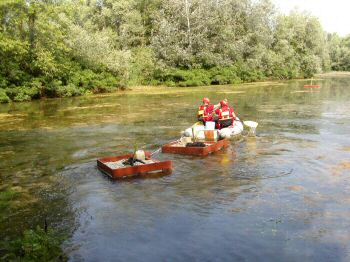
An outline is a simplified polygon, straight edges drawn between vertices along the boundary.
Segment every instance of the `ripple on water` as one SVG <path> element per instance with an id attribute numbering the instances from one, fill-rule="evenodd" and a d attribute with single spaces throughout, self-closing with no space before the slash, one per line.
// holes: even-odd
<path id="1" fill-rule="evenodd" d="M 39 224 L 46 216 L 52 224 L 72 229 L 73 233 L 64 245 L 71 260 L 102 261 L 120 260 L 145 261 L 168 260 L 172 261 L 195 260 L 213 261 L 250 260 L 256 261 L 303 260 L 327 261 L 330 257 L 336 261 L 346 261 L 349 256 L 349 202 L 350 179 L 348 175 L 349 143 L 348 89 L 336 79 L 327 79 L 318 93 L 296 94 L 289 93 L 300 89 L 301 82 L 285 82 L 272 88 L 267 84 L 232 87 L 184 89 L 156 90 L 145 96 L 138 92 L 85 98 L 63 99 L 14 104 L 9 107 L 0 105 L 0 114 L 18 114 L 16 122 L 6 115 L 0 118 L 0 190 L 13 190 L 19 193 L 3 214 L 12 218 L 0 226 L 9 234 L 16 235 L 26 226 Z M 179 136 L 179 131 L 193 123 L 193 113 L 202 97 L 209 95 L 213 101 L 220 101 L 224 92 L 234 104 L 234 108 L 245 118 L 259 121 L 257 137 L 232 141 L 229 148 L 204 158 L 166 154 L 158 154 L 156 158 L 173 160 L 174 169 L 172 175 L 153 178 L 143 178 L 113 181 L 96 169 L 96 158 L 134 151 L 134 147 L 153 150 Z"/>

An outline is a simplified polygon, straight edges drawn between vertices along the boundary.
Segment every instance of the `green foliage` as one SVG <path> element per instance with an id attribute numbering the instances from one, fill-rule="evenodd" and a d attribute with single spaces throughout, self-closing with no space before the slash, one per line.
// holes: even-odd
<path id="1" fill-rule="evenodd" d="M 194 69 L 188 70 L 172 69 L 168 69 L 163 71 L 159 70 L 155 73 L 154 78 L 160 83 L 164 84 L 168 86 L 201 86 L 213 84 L 215 85 L 230 84 L 237 84 L 243 82 L 251 82 L 265 79 L 266 78 L 263 72 L 257 69 L 251 69 L 244 65 L 235 65 L 237 66 L 225 67 L 215 67 L 207 70 L 205 69 Z"/>
<path id="2" fill-rule="evenodd" d="M 119 80 L 110 73 L 106 72 L 100 73 L 96 73 L 91 70 L 87 69 L 85 70 L 79 71 L 73 74 L 71 80 L 70 78 L 71 84 L 72 84 L 86 91 L 90 91 L 94 93 L 105 92 L 110 92 L 121 86 L 121 84 Z"/>
<path id="3" fill-rule="evenodd" d="M 129 85 L 152 84 L 165 84 L 171 86 L 193 86 L 215 84 L 232 84 L 262 80 L 268 78 L 287 79 L 299 77 L 309 77 L 316 73 L 326 70 L 350 70 L 350 37 L 342 38 L 336 35 L 326 35 L 317 19 L 309 14 L 295 11 L 288 15 L 279 15 L 269 0 L 225 0 L 219 1 L 185 0 L 161 0 L 47 1 L 32 1 L 12 0 L 0 2 L 0 102 L 25 101 L 42 97 L 64 97 L 111 91 Z"/>
<path id="4" fill-rule="evenodd" d="M 10 190 L 0 191 L 0 211 L 2 211 L 7 208 L 10 204 L 10 202 L 18 196 L 18 193 L 14 191 Z"/>
<path id="5" fill-rule="evenodd" d="M 20 87 L 18 88 L 16 89 L 21 91 L 19 91 L 15 96 L 14 95 L 13 101 L 17 102 L 21 102 L 30 101 L 31 99 L 31 98 L 28 94 L 27 95 L 25 90 L 22 90 L 24 88 Z"/>
<path id="6" fill-rule="evenodd" d="M 4 260 L 11 261 L 64 261 L 66 260 L 60 247 L 62 241 L 62 237 L 57 234 L 59 233 L 55 230 L 50 228 L 46 231 L 38 226 L 33 230 L 25 230 L 22 237 L 16 240 L 10 242 L 7 246 L 7 254 L 1 258 Z"/>
<path id="7" fill-rule="evenodd" d="M 82 88 L 78 88 L 73 84 L 69 84 L 65 86 L 58 86 L 57 90 L 56 91 L 58 97 L 67 97 L 78 96 L 83 94 L 83 90 Z"/>
<path id="8" fill-rule="evenodd" d="M 211 81 L 210 82 L 210 77 L 208 71 L 203 69 L 184 70 L 178 69 L 167 69 L 159 75 L 158 76 L 159 81 L 162 82 L 172 85 L 173 82 L 176 85 L 185 87 L 188 86 L 194 86 L 209 85 Z"/>
<path id="9" fill-rule="evenodd" d="M 240 77 L 236 66 L 232 66 L 230 67 L 220 68 L 218 67 L 212 68 L 210 74 L 211 72 L 211 84 L 216 84 L 220 85 L 229 84 L 237 84 L 242 82 L 242 80 Z"/>
<path id="10" fill-rule="evenodd" d="M 154 72 L 155 70 L 155 64 L 154 53 L 152 49 L 148 48 L 136 48 L 132 50 L 132 63 L 130 77 L 129 84 L 133 85 L 142 84 L 149 84 L 151 80 L 152 82 Z"/>
<path id="11" fill-rule="evenodd" d="M 193 86 L 208 85 L 210 84 L 210 80 L 209 75 L 207 71 L 202 69 L 185 70 L 177 69 L 168 69 L 157 73 L 156 79 L 161 83 L 164 83 L 168 85 L 173 86 L 173 85 L 186 87 L 187 86 Z"/>
<path id="12" fill-rule="evenodd" d="M 2 240 L 0 244 L 2 248 L 0 258 L 1 261 L 67 261 L 60 247 L 61 244 L 64 239 L 62 235 L 60 235 L 58 231 L 51 228 L 47 228 L 46 219 L 44 229 L 37 226 L 34 230 L 30 229 L 23 232 L 22 236 L 14 240 Z M 8 214 L 11 214 L 10 210 L 12 201 L 17 200 L 20 194 L 20 193 L 10 189 L 5 190 L 0 192 L 0 221 L 9 219 Z"/>
<path id="13" fill-rule="evenodd" d="M 11 100 L 7 95 L 5 90 L 1 88 L 0 89 L 0 103 L 9 103 Z"/>
<path id="14" fill-rule="evenodd" d="M 344 38 L 339 37 L 337 34 L 329 34 L 328 37 L 328 41 L 330 48 L 330 52 L 331 68 L 332 70 L 343 71 L 350 71 L 350 35 Z"/>
<path id="15" fill-rule="evenodd" d="M 12 100 L 18 102 L 29 101 L 33 98 L 35 98 L 39 97 L 39 89 L 35 86 L 29 84 L 26 86 L 20 86 L 9 88 L 6 89 L 6 95 Z"/>
<path id="16" fill-rule="evenodd" d="M 29 82 L 24 82 L 22 86 L 16 86 L 12 85 L 5 89 L 0 89 L 0 101 L 4 103 L 12 100 L 18 102 L 28 101 L 39 98 L 43 96 L 48 97 L 63 97 L 78 96 L 87 93 L 93 93 L 110 92 L 120 87 L 121 87 L 120 81 L 112 74 L 107 72 L 96 73 L 88 69 L 82 70 L 78 68 L 72 75 L 65 76 L 60 79 L 55 79 L 51 80 L 50 78 L 42 77 L 34 78 Z"/>

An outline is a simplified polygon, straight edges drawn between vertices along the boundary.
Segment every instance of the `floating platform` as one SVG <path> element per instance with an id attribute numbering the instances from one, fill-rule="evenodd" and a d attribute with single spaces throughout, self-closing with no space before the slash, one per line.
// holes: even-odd
<path id="1" fill-rule="evenodd" d="M 230 143 L 228 139 L 223 139 L 216 142 L 202 142 L 206 145 L 203 147 L 188 147 L 179 141 L 175 141 L 167 144 L 162 147 L 162 152 L 165 153 L 179 154 L 190 155 L 205 156 L 211 153 L 216 152 L 224 148 L 228 147 Z"/>
<path id="2" fill-rule="evenodd" d="M 108 157 L 102 158 L 97 160 L 97 165 L 98 169 L 104 173 L 112 178 L 123 178 L 135 176 L 140 175 L 146 175 L 150 173 L 158 173 L 171 174 L 172 170 L 172 161 L 161 161 L 150 159 L 150 152 L 145 152 L 146 159 L 144 160 L 145 164 L 137 162 L 134 166 L 123 166 L 122 162 L 134 156 L 134 154 L 130 154 L 118 156 Z"/>
<path id="3" fill-rule="evenodd" d="M 318 85 L 304 85 L 304 88 L 319 88 L 322 86 Z"/>

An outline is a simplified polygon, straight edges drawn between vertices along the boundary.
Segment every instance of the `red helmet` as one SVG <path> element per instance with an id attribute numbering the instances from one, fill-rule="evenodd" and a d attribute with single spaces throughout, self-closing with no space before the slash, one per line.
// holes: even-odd
<path id="1" fill-rule="evenodd" d="M 204 104 L 208 105 L 210 102 L 209 98 L 204 97 L 203 100 L 203 104 Z"/>
<path id="2" fill-rule="evenodd" d="M 228 106 L 228 104 L 227 99 L 224 99 L 220 101 L 220 103 L 221 107 Z"/>

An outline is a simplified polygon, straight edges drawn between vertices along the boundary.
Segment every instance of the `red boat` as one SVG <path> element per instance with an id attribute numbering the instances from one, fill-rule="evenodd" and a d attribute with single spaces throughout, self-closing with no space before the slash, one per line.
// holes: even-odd
<path id="1" fill-rule="evenodd" d="M 123 166 L 122 162 L 134 156 L 134 154 L 130 154 L 118 156 L 101 158 L 97 160 L 98 169 L 109 176 L 113 178 L 124 178 L 138 175 L 142 175 L 156 172 L 159 173 L 170 174 L 172 170 L 172 161 L 161 161 L 150 159 L 150 152 L 145 152 L 146 158 L 144 161 L 145 163 L 136 164 L 132 166 Z"/>
<path id="2" fill-rule="evenodd" d="M 228 139 L 223 139 L 216 142 L 203 142 L 205 146 L 203 147 L 197 147 L 187 146 L 183 144 L 179 141 L 175 141 L 167 144 L 162 147 L 162 152 L 165 153 L 181 154 L 190 155 L 205 156 L 209 154 L 220 150 L 229 146 L 229 142 L 230 143 Z"/>
<path id="3" fill-rule="evenodd" d="M 304 85 L 304 88 L 319 88 L 322 86 L 318 85 Z"/>

